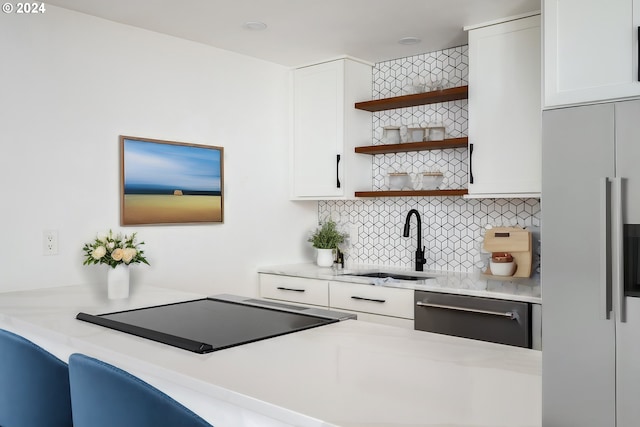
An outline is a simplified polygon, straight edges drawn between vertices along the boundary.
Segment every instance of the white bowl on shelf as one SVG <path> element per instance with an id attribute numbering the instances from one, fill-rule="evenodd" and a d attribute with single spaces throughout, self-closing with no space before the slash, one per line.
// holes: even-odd
<path id="1" fill-rule="evenodd" d="M 438 188 L 442 183 L 444 178 L 442 172 L 426 172 L 422 174 L 422 190 L 434 190 Z"/>
<path id="2" fill-rule="evenodd" d="M 389 186 L 390 190 L 402 190 L 408 186 L 410 179 L 408 173 L 402 172 L 395 172 L 393 173 L 389 173 Z"/>
<path id="3" fill-rule="evenodd" d="M 514 261 L 508 262 L 496 262 L 491 259 L 490 262 L 490 266 L 491 274 L 497 276 L 511 276 L 515 273 L 515 269 L 516 265 Z"/>
<path id="4" fill-rule="evenodd" d="M 382 140 L 384 144 L 397 144 L 401 142 L 401 128 L 398 126 L 384 126 L 382 134 Z"/>

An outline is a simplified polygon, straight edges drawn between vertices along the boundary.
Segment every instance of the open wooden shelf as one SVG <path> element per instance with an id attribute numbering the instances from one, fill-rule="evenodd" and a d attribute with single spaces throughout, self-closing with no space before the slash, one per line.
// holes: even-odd
<path id="1" fill-rule="evenodd" d="M 359 102 L 355 103 L 355 108 L 371 112 L 374 112 L 399 108 L 403 108 L 464 99 L 468 98 L 468 86 L 461 86 L 452 88 L 415 94 L 405 95 L 395 97 Z"/>
<path id="2" fill-rule="evenodd" d="M 466 148 L 468 144 L 468 137 L 462 137 L 460 138 L 454 138 L 437 141 L 414 142 L 394 144 L 386 144 L 380 145 L 355 147 L 355 152 L 363 154 L 372 154 L 370 155 L 415 151 L 422 151 L 439 149 L 458 148 Z"/>
<path id="3" fill-rule="evenodd" d="M 410 107 L 466 99 L 468 95 L 468 85 L 458 87 L 421 93 L 355 103 L 355 108 L 371 112 Z M 363 154 L 382 154 L 415 151 L 422 151 L 439 149 L 468 147 L 468 137 L 452 138 L 439 141 L 428 141 L 355 147 L 355 152 Z M 444 189 L 442 190 L 419 190 L 363 191 L 355 192 L 355 197 L 402 197 L 463 196 L 469 193 L 467 189 Z"/>
<path id="4" fill-rule="evenodd" d="M 380 191 L 363 191 L 355 192 L 355 197 L 395 197 L 428 196 L 462 196 L 468 194 L 468 189 L 445 189 L 443 190 L 402 190 Z"/>

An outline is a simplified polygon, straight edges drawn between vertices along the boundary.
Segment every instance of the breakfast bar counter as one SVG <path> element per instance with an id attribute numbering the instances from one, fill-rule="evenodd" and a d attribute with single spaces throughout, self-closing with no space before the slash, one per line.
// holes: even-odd
<path id="1" fill-rule="evenodd" d="M 202 295 L 155 287 L 134 287 L 128 300 L 107 300 L 104 290 L 88 286 L 71 286 L 4 293 L 0 294 L 0 327 L 25 336 L 65 361 L 73 352 L 81 352 L 121 367 L 162 390 L 196 412 L 216 427 L 237 426 L 366 427 L 468 426 L 479 427 L 541 426 L 541 355 L 538 351 L 411 330 L 355 320 L 348 320 L 205 354 L 198 354 L 77 320 L 75 316 L 80 311 L 97 314 L 203 298 Z"/>

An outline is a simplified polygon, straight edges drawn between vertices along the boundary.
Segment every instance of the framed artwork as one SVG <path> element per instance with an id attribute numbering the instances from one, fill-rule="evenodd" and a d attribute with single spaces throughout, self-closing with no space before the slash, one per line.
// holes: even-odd
<path id="1" fill-rule="evenodd" d="M 121 190 L 121 225 L 206 223 L 223 223 L 223 147 L 210 146 L 125 136 L 120 136 Z"/>

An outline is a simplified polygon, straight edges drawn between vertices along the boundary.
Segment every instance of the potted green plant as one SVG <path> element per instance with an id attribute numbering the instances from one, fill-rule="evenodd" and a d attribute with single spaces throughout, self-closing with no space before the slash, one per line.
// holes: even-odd
<path id="1" fill-rule="evenodd" d="M 335 222 L 331 219 L 330 219 L 316 229 L 308 240 L 317 250 L 317 257 L 316 261 L 319 267 L 329 267 L 333 265 L 333 251 L 338 248 L 338 245 L 344 242 L 348 235 L 339 231 Z"/>

